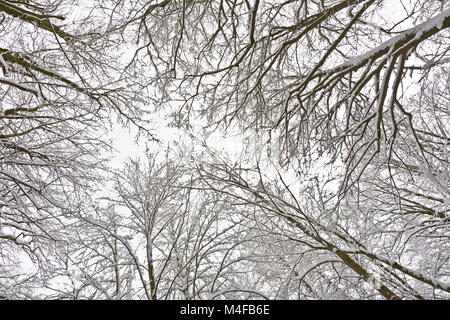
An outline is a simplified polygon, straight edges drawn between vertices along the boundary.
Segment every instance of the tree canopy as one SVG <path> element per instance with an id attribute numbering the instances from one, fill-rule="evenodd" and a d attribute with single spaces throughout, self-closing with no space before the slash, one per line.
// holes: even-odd
<path id="1" fill-rule="evenodd" d="M 449 157 L 450 47 L 450 7 L 448 1 L 434 0 L 264 0 L 132 0 L 67 1 L 63 0 L 0 0 L 0 299 L 448 299 L 450 294 L 449 235 L 450 184 Z M 110 135 L 117 123 L 131 132 L 146 152 L 132 155 L 119 169 L 109 164 L 115 147 Z M 177 133 L 167 139 L 165 129 Z"/>

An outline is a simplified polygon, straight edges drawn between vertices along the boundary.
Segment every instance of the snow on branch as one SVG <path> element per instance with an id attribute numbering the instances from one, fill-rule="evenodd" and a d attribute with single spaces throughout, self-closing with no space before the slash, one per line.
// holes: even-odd
<path id="1" fill-rule="evenodd" d="M 406 52 L 411 48 L 442 30 L 450 27 L 450 9 L 447 10 L 423 23 L 407 30 L 387 41 L 377 47 L 362 55 L 355 57 L 340 65 L 316 75 L 316 76 L 327 75 L 331 75 L 343 71 L 347 71 L 347 72 L 355 70 L 366 64 L 371 60 L 375 60 L 388 53 L 400 49 Z"/>
<path id="2" fill-rule="evenodd" d="M 39 96 L 39 92 L 35 89 L 24 85 L 16 82 L 10 79 L 0 77 L 0 83 L 2 83 L 19 89 L 23 91 L 25 91 L 31 93 L 37 97 Z"/>

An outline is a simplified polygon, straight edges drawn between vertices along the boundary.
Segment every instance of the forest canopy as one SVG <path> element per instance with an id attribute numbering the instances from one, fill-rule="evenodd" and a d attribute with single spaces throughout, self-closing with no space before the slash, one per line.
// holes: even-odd
<path id="1" fill-rule="evenodd" d="M 450 151 L 450 2 L 439 0 L 156 0 L 0 0 L 0 299 L 450 299 Z M 113 137 L 119 126 L 143 152 L 131 154 L 126 144 L 118 147 Z M 117 152 L 128 158 L 118 165 L 111 164 Z"/>

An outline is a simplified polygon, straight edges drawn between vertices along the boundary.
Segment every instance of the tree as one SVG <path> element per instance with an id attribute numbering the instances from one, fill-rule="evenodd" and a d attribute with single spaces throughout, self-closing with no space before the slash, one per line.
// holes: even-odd
<path id="1" fill-rule="evenodd" d="M 242 232 L 245 228 L 240 218 L 231 207 L 206 190 L 202 183 L 182 166 L 167 158 L 155 155 L 149 155 L 144 161 L 129 161 L 125 168 L 114 175 L 114 192 L 102 201 L 95 213 L 81 215 L 78 228 L 80 238 L 76 240 L 71 253 L 70 273 L 66 277 L 77 280 L 63 290 L 63 297 L 97 299 L 173 299 L 260 298 L 264 297 L 247 273 L 251 270 L 250 256 L 245 249 L 247 243 L 254 239 Z"/>
<path id="2" fill-rule="evenodd" d="M 343 183 L 343 188 L 357 179 L 358 175 L 374 158 L 397 139 L 403 117 L 409 118 L 410 111 L 405 105 L 407 97 L 407 71 L 422 70 L 426 72 L 447 62 L 446 30 L 450 25 L 450 14 L 443 1 L 402 1 L 393 9 L 399 11 L 394 15 L 386 15 L 393 4 L 386 1 L 350 1 L 253 1 L 163 1 L 157 4 L 143 3 L 136 7 L 135 21 L 139 26 L 137 40 L 141 46 L 136 52 L 135 60 L 149 59 L 154 67 L 154 81 L 165 81 L 161 101 L 181 106 L 175 114 L 174 123 L 188 128 L 190 118 L 195 119 L 197 114 L 205 116 L 208 126 L 221 125 L 227 129 L 235 120 L 245 129 L 250 127 L 261 131 L 261 135 L 281 148 L 280 157 L 283 164 L 289 163 L 310 152 L 313 145 L 315 153 L 345 160 L 346 172 Z M 426 85 L 426 78 L 421 77 L 419 85 Z M 169 24 L 175 27 L 170 30 L 165 29 Z"/>
<path id="3" fill-rule="evenodd" d="M 225 0 L 98 1 L 94 3 L 44 0 L 38 2 L 0 0 L 2 42 L 0 49 L 2 104 L 0 141 L 2 148 L 0 167 L 0 269 L 10 277 L 0 280 L 0 298 L 34 297 L 36 286 L 46 288 L 42 295 L 50 297 L 105 299 L 239 298 L 448 299 L 450 278 L 448 257 L 449 155 L 449 46 L 450 8 L 448 2 L 435 0 L 367 0 L 255 1 Z M 193 152 L 180 144 L 185 157 L 170 151 L 163 160 L 151 155 L 145 162 L 129 162 L 125 169 L 111 176 L 98 173 L 103 164 L 98 154 L 108 144 L 99 134 L 114 117 L 152 135 L 147 111 L 156 111 L 182 132 L 190 133 L 181 139 Z M 207 141 L 211 132 L 242 138 L 242 152 L 228 153 Z M 12 265 L 23 260 L 22 251 L 37 262 L 33 272 L 14 271 Z M 100 176 L 115 185 L 108 196 L 95 194 Z"/>
<path id="4" fill-rule="evenodd" d="M 225 161 L 197 167 L 206 179 L 210 179 L 210 188 L 263 211 L 262 219 L 290 225 L 296 233 L 289 236 L 334 258 L 323 262 L 319 253 L 315 257 L 317 268 L 327 282 L 352 279 L 341 275 L 349 269 L 360 278 L 352 287 L 363 287 L 381 277 L 376 289 L 379 295 L 389 299 L 446 297 L 448 293 L 448 263 L 441 250 L 449 245 L 445 229 L 448 225 L 448 120 L 448 50 L 449 6 L 443 1 L 399 1 L 397 6 L 387 1 L 255 1 L 172 1 L 143 5 L 137 21 L 141 27 L 138 35 L 142 50 L 137 50 L 136 59 L 150 59 L 155 69 L 155 81 L 172 80 L 161 93 L 162 101 L 174 104 L 174 125 L 195 129 L 197 116 L 203 117 L 207 127 L 230 129 L 237 123 L 242 131 L 256 130 L 258 138 L 268 142 L 244 169 L 254 174 L 245 180 L 240 175 L 241 166 Z M 308 179 L 320 170 L 328 174 L 317 177 L 319 188 L 294 184 L 299 193 L 292 193 L 286 184 L 284 193 L 293 195 L 286 199 L 283 193 L 264 190 L 262 175 L 271 172 L 297 173 L 299 180 Z M 177 26 L 174 31 L 164 33 L 161 17 Z M 269 178 L 270 185 L 283 185 L 282 175 Z M 363 290 L 346 296 L 363 298 L 367 295 Z M 431 259 L 436 267 L 432 270 L 423 263 Z M 276 156 L 279 163 L 271 166 Z M 314 189 L 316 196 L 308 199 Z"/>
<path id="5" fill-rule="evenodd" d="M 26 291 L 25 279 L 48 278 L 55 267 L 51 258 L 57 247 L 66 245 L 64 227 L 70 220 L 70 215 L 82 209 L 84 199 L 91 190 L 94 181 L 100 177 L 98 170 L 102 167 L 102 153 L 109 148 L 107 139 L 101 137 L 106 133 L 108 119 L 116 112 L 125 121 L 134 121 L 132 113 L 136 111 L 137 99 L 133 99 L 135 89 L 132 82 L 126 80 L 127 74 L 120 75 L 118 46 L 113 34 L 104 25 L 105 16 L 99 8 L 90 11 L 83 1 L 6 1 L 0 1 L 1 24 L 0 31 L 0 149 L 0 262 L 2 273 L 7 276 L 0 281 L 0 297 L 25 297 L 33 293 Z M 36 265 L 28 271 L 37 276 L 24 276 L 23 265 L 28 258 Z"/>
<path id="6" fill-rule="evenodd" d="M 298 176 L 298 180 L 304 182 L 289 185 L 280 171 L 276 179 L 265 176 L 260 168 L 233 168 L 224 163 L 201 166 L 200 172 L 212 190 L 221 194 L 236 205 L 248 207 L 244 225 L 255 224 L 259 234 L 258 240 L 248 246 L 251 247 L 263 242 L 254 251 L 264 266 L 263 278 L 271 284 L 271 288 L 279 288 L 278 292 L 271 292 L 274 298 L 319 298 L 330 297 L 342 299 L 363 299 L 379 295 L 388 299 L 428 299 L 448 297 L 449 287 L 445 281 L 448 277 L 446 256 L 441 253 L 448 245 L 446 233 L 447 216 L 430 208 L 429 202 L 439 202 L 439 199 L 402 188 L 394 189 L 379 172 L 374 172 L 369 181 L 362 180 L 358 183 L 361 190 L 356 194 L 348 194 L 343 202 L 336 195 L 333 180 L 324 181 L 316 176 L 309 179 L 304 176 Z"/>

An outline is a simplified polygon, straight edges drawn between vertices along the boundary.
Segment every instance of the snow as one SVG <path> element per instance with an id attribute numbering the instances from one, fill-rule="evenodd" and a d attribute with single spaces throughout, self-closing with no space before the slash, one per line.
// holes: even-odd
<path id="1" fill-rule="evenodd" d="M 350 68 L 358 67 L 365 63 L 371 59 L 384 52 L 387 50 L 391 50 L 398 44 L 408 39 L 419 39 L 425 34 L 436 28 L 440 30 L 443 28 L 444 23 L 446 19 L 450 19 L 450 9 L 447 10 L 425 22 L 415 27 L 409 29 L 385 42 L 373 49 L 362 55 L 352 58 L 348 61 L 335 68 L 326 71 L 327 74 L 332 74 L 336 72 Z"/>
<path id="2" fill-rule="evenodd" d="M 3 68 L 6 70 L 8 70 L 8 66 L 5 61 L 3 57 L 3 53 L 1 54 L 0 55 L 0 64 L 2 67 Z M 4 74 L 5 77 L 7 75 L 5 71 Z"/>
<path id="3" fill-rule="evenodd" d="M 0 77 L 0 83 L 6 84 L 17 88 L 24 91 L 29 92 L 35 95 L 35 96 L 39 96 L 39 91 L 33 88 L 19 83 L 13 80 L 8 78 Z"/>
<path id="4" fill-rule="evenodd" d="M 439 22 L 438 20 L 436 27 L 437 25 L 438 29 L 443 29 L 444 24 L 445 20 L 445 18 L 443 15 L 440 20 L 439 18 Z"/>

